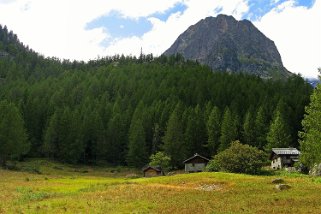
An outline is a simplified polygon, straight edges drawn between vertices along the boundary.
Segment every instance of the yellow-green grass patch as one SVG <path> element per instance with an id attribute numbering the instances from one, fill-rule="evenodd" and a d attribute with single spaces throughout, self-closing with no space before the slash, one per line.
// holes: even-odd
<path id="1" fill-rule="evenodd" d="M 110 176 L 111 169 L 97 168 L 89 168 L 88 173 L 80 173 L 71 167 L 61 166 L 64 170 L 51 171 L 52 166 L 41 166 L 42 174 L 36 174 L 28 172 L 20 172 L 0 170 L 0 213 L 319 213 L 321 209 L 321 179 L 287 173 L 280 173 L 274 176 L 254 176 L 241 174 L 223 173 L 204 173 L 182 174 L 150 178 L 143 178 L 131 179 L 127 178 L 125 169 L 122 176 Z M 291 188 L 285 191 L 279 191 L 271 181 L 278 177 L 282 178 Z M 127 174 L 134 173 L 130 169 Z M 46 174 L 47 169 L 50 173 Z"/>

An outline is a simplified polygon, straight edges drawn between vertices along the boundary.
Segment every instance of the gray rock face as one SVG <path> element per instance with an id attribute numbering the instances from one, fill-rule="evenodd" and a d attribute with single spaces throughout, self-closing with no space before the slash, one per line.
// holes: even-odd
<path id="1" fill-rule="evenodd" d="M 183 55 L 186 59 L 196 60 L 201 63 L 208 65 L 215 71 L 240 72 L 255 74 L 264 78 L 283 78 L 292 75 L 284 67 L 279 53 L 273 41 L 264 36 L 249 20 L 236 21 L 232 16 L 219 15 L 216 17 L 209 17 L 200 21 L 194 25 L 190 26 L 184 33 L 182 33 L 170 48 L 163 53 L 166 55 L 171 55 L 179 53 Z"/>

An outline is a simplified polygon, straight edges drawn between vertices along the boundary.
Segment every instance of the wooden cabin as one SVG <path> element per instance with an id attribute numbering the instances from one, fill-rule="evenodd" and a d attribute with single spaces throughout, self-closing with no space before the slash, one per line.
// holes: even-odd
<path id="1" fill-rule="evenodd" d="M 209 159 L 200 155 L 196 153 L 197 154 L 193 154 L 195 155 L 189 158 L 183 162 L 185 165 L 185 172 L 200 172 L 204 170 L 206 166 L 209 161 Z"/>
<path id="2" fill-rule="evenodd" d="M 147 166 L 143 168 L 143 176 L 146 177 L 150 177 L 163 176 L 164 174 L 164 173 L 161 167 L 159 166 Z"/>
<path id="3" fill-rule="evenodd" d="M 271 168 L 274 169 L 279 169 L 292 167 L 295 165 L 293 164 L 299 161 L 299 159 L 300 151 L 295 148 L 272 148 L 271 154 L 270 156 L 271 164 Z"/>

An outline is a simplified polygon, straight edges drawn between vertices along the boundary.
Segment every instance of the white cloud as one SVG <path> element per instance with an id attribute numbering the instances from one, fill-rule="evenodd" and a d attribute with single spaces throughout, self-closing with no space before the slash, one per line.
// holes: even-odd
<path id="1" fill-rule="evenodd" d="M 200 0 L 92 0 L 88 1 L 70 0 L 0 0 L 0 24 L 6 25 L 17 34 L 20 40 L 36 51 L 47 56 L 83 60 L 93 59 L 99 56 L 118 54 L 128 54 L 138 55 L 142 46 L 144 53 L 162 54 L 174 41 L 177 37 L 191 25 L 208 16 L 216 16 L 219 8 L 221 13 L 232 15 L 239 20 L 249 9 L 247 0 Z M 284 64 L 290 71 L 303 73 L 304 75 L 315 76 L 316 68 L 320 66 L 321 52 L 321 33 L 320 0 L 316 0 L 315 4 L 312 8 L 296 7 L 294 1 L 290 0 L 271 11 L 255 24 L 259 29 L 275 42 L 281 54 Z M 187 8 L 183 13 L 177 12 L 164 21 L 154 18 L 149 18 L 152 24 L 152 30 L 139 37 L 132 37 L 113 40 L 107 30 L 102 27 L 89 30 L 85 28 L 88 23 L 115 10 L 119 12 L 125 17 L 135 18 L 148 17 L 157 12 L 163 12 L 180 2 L 185 4 Z M 100 45 L 109 38 L 113 42 L 105 48 Z"/>
<path id="2" fill-rule="evenodd" d="M 127 38 L 118 40 L 106 49 L 106 54 L 119 54 L 123 53 L 127 54 L 138 55 L 142 46 L 144 53 L 152 53 L 157 56 L 163 53 L 175 40 L 179 35 L 187 29 L 190 25 L 194 24 L 200 20 L 209 16 L 216 16 L 218 7 L 222 9 L 221 13 L 232 15 L 239 20 L 244 13 L 248 11 L 248 7 L 245 0 L 232 0 L 228 1 L 220 0 L 215 1 L 211 0 L 203 0 L 201 4 L 199 0 L 185 0 L 184 2 L 188 8 L 182 13 L 178 12 L 171 15 L 165 22 L 156 18 L 149 18 L 153 25 L 153 27 L 151 31 L 144 34 L 141 38 L 135 37 Z"/>
<path id="3" fill-rule="evenodd" d="M 89 1 L 67 0 L 0 0 L 0 24 L 6 25 L 17 34 L 20 40 L 36 51 L 47 56 L 55 56 L 62 58 L 85 60 L 95 58 L 99 55 L 106 54 L 100 45 L 104 40 L 110 36 L 104 28 L 97 28 L 90 30 L 85 29 L 87 23 L 108 13 L 113 10 L 117 10 L 125 16 L 136 18 L 142 16 L 146 16 L 156 12 L 162 12 L 176 4 L 180 0 L 139 0 L 135 1 L 129 0 L 93 0 Z"/>
<path id="4" fill-rule="evenodd" d="M 288 1 L 268 13 L 258 21 L 254 23 L 265 35 L 274 41 L 282 57 L 283 62 L 286 68 L 292 72 L 304 74 L 304 76 L 315 77 L 317 76 L 317 68 L 321 66 L 321 0 L 316 0 L 312 8 L 301 7 L 295 6 L 295 1 Z"/>

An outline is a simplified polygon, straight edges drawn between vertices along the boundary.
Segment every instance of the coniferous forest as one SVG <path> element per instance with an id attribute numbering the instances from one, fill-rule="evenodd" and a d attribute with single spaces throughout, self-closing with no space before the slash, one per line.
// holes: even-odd
<path id="1" fill-rule="evenodd" d="M 103 162 L 115 165 L 126 165 L 140 167 L 148 163 L 149 156 L 158 151 L 163 151 L 171 157 L 171 165 L 177 167 L 182 166 L 182 161 L 195 153 L 210 157 L 228 148 L 232 141 L 239 140 L 243 143 L 267 150 L 273 147 L 299 147 L 297 132 L 302 130 L 301 123 L 304 113 L 304 107 L 309 104 L 309 99 L 313 88 L 301 77 L 296 75 L 284 80 L 265 80 L 255 76 L 211 71 L 209 67 L 185 59 L 179 55 L 168 57 L 163 56 L 157 57 L 143 54 L 139 57 L 127 56 L 117 56 L 101 58 L 87 62 L 63 60 L 43 57 L 21 43 L 15 34 L 0 25 L 0 144 L 0 157 L 5 160 L 29 157 L 48 157 L 62 162 L 93 164 Z"/>

